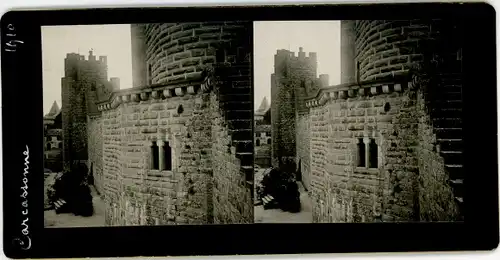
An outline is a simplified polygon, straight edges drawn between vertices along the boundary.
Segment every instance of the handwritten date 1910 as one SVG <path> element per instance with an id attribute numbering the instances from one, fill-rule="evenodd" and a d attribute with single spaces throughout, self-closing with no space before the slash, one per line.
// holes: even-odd
<path id="1" fill-rule="evenodd" d="M 4 50 L 7 52 L 16 52 L 18 47 L 20 44 L 24 44 L 24 41 L 22 41 L 16 38 L 17 36 L 16 28 L 12 24 L 8 24 L 5 36 L 6 41 L 5 43 Z"/>

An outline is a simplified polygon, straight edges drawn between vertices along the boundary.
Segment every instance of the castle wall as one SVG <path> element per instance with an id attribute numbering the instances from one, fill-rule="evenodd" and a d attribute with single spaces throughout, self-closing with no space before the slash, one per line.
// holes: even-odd
<path id="1" fill-rule="evenodd" d="M 105 112 L 102 115 L 102 134 L 103 144 L 102 148 L 103 154 L 103 172 L 104 182 L 95 186 L 104 186 L 104 196 L 106 205 L 105 218 L 105 223 L 110 226 L 117 225 L 123 216 L 123 213 L 119 211 L 121 204 L 121 199 L 125 197 L 124 190 L 122 186 L 123 180 L 123 171 L 121 141 L 124 131 L 120 129 L 121 123 L 120 110 Z M 100 147 L 89 147 L 89 150 L 100 149 Z M 90 163 L 98 164 L 98 161 Z"/>
<path id="2" fill-rule="evenodd" d="M 310 115 L 311 182 L 311 192 L 314 206 L 313 211 L 314 222 L 373 222 L 377 220 L 408 220 L 413 218 L 413 209 L 415 202 L 413 196 L 416 176 L 411 165 L 416 165 L 416 159 L 415 155 L 406 151 L 410 144 L 397 137 L 399 130 L 404 129 L 417 122 L 416 119 L 406 116 L 403 105 L 406 96 L 399 94 L 377 96 L 373 98 L 362 97 L 328 101 L 325 105 L 313 108 Z M 378 145 L 378 168 L 358 167 L 358 146 L 359 138 L 374 137 Z M 385 104 L 389 104 L 391 108 L 387 113 L 384 109 Z M 405 137 L 411 137 L 410 133 L 405 133 Z"/>
<path id="3" fill-rule="evenodd" d="M 88 151 L 90 164 L 87 165 L 89 170 L 91 170 L 92 177 L 94 178 L 94 186 L 101 196 L 104 196 L 105 192 L 103 170 L 103 133 L 102 129 L 103 127 L 103 121 L 101 117 L 89 117 L 87 121 Z"/>
<path id="4" fill-rule="evenodd" d="M 92 124 L 102 124 L 103 148 L 103 184 L 107 206 L 106 225 L 153 225 L 176 224 L 247 223 L 253 222 L 252 166 L 253 162 L 250 61 L 251 45 L 250 23 L 222 22 L 218 23 L 195 23 L 132 25 L 132 35 L 140 35 L 133 40 L 133 61 L 139 70 L 134 76 L 134 86 L 139 88 L 115 92 L 111 99 L 98 105 L 102 115 L 102 123 L 97 120 Z M 152 141 L 167 141 L 172 149 L 172 170 L 152 170 Z M 89 140 L 92 145 L 90 154 L 97 154 L 99 143 L 94 140 Z M 167 84 L 149 88 L 142 86 L 142 82 L 149 84 Z M 98 159 L 96 155 L 90 159 L 95 164 Z M 140 71 L 145 65 L 147 70 L 145 75 Z"/>
<path id="5" fill-rule="evenodd" d="M 359 95 L 354 91 L 349 93 L 329 95 L 334 97 L 310 107 L 310 113 L 302 115 L 297 119 L 302 133 L 310 126 L 310 135 L 297 133 L 297 144 L 298 156 L 302 161 L 302 176 L 310 176 L 310 193 L 313 204 L 313 222 L 366 222 L 389 221 L 452 221 L 460 218 L 459 208 L 455 200 L 456 194 L 450 185 L 450 174 L 446 169 L 445 159 L 439 152 L 440 148 L 436 141 L 436 127 L 431 124 L 431 117 L 428 112 L 422 89 L 411 89 L 398 87 L 399 91 L 390 90 L 397 85 L 386 85 L 385 90 L 372 90 L 379 94 L 373 96 Z M 377 168 L 359 167 L 360 153 L 358 144 L 367 138 L 373 138 L 377 145 Z M 307 169 L 307 149 L 310 149 L 310 170 Z"/>
<path id="6" fill-rule="evenodd" d="M 275 72 L 272 76 L 273 150 L 273 165 L 281 149 L 294 153 L 300 168 L 303 183 L 311 196 L 314 222 L 441 221 L 461 219 L 460 206 L 463 202 L 463 187 L 461 99 L 461 61 L 463 36 L 456 21 L 407 21 L 346 21 L 342 23 L 342 71 L 342 85 L 329 87 L 322 83 L 318 84 L 324 89 L 316 91 L 306 83 L 304 89 L 300 78 L 301 70 L 293 70 L 295 57 L 280 50 L 275 57 Z M 282 124 L 279 117 L 292 118 L 291 109 L 295 112 L 293 125 Z M 350 80 L 356 73 L 361 83 L 355 84 Z M 287 149 L 286 143 L 295 143 L 295 150 Z M 293 128 L 294 136 L 283 132 Z M 293 138 L 288 142 L 283 142 L 287 138 Z"/>
<path id="7" fill-rule="evenodd" d="M 297 151 L 297 157 L 296 161 L 300 164 L 300 171 L 302 183 L 307 191 L 311 188 L 311 155 L 310 144 L 311 140 L 310 125 L 310 117 L 309 113 L 300 113 L 297 118 L 297 130 L 296 135 L 297 145 L 296 149 Z"/>
<path id="8" fill-rule="evenodd" d="M 96 179 L 97 187 L 104 186 L 106 201 L 109 205 L 106 215 L 106 225 L 147 225 L 226 223 L 250 223 L 253 219 L 252 189 L 248 188 L 247 178 L 248 172 L 243 170 L 241 150 L 236 147 L 225 117 L 222 113 L 217 93 L 174 97 L 164 100 L 151 100 L 121 104 L 118 108 L 103 112 L 103 119 L 92 119 L 89 125 L 96 137 L 89 138 L 91 161 L 97 171 L 100 159 L 97 155 L 100 148 L 98 133 L 99 125 L 103 126 L 103 168 L 104 178 Z M 150 143 L 165 135 L 166 139 L 172 147 L 173 167 L 172 171 L 150 170 Z M 180 105 L 183 111 L 179 113 Z M 252 163 L 245 161 L 247 165 Z"/>
<path id="9" fill-rule="evenodd" d="M 191 224 L 197 224 L 206 223 L 211 213 L 207 204 L 207 183 L 212 173 L 210 155 L 211 141 L 210 112 L 202 109 L 208 106 L 207 93 L 199 96 L 192 95 L 183 97 L 174 97 L 162 101 L 154 100 L 126 103 L 116 109 L 107 111 L 103 114 L 104 154 L 104 172 L 108 174 L 105 178 L 107 201 L 109 206 L 106 218 L 108 225 L 134 225 Z M 168 141 L 172 149 L 172 170 L 151 170 L 151 142 L 159 140 Z"/>

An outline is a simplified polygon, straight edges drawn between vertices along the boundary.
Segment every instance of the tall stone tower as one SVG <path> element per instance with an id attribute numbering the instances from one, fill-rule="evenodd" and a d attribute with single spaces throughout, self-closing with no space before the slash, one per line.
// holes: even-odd
<path id="1" fill-rule="evenodd" d="M 65 75 L 62 79 L 62 108 L 63 148 L 63 156 L 64 166 L 67 167 L 74 163 L 83 163 L 88 159 L 87 144 L 87 116 L 98 113 L 96 102 L 108 96 L 114 88 L 118 88 L 118 80 L 114 79 L 110 82 L 107 77 L 107 56 L 99 56 L 98 60 L 92 51 L 89 51 L 88 61 L 83 55 L 75 53 L 66 54 L 65 63 Z"/>
<path id="2" fill-rule="evenodd" d="M 278 50 L 275 56 L 275 70 L 271 77 L 271 93 L 272 99 L 271 112 L 272 134 L 273 139 L 272 144 L 272 165 L 283 170 L 292 171 L 296 171 L 295 167 L 296 146 L 295 141 L 296 115 L 306 109 L 303 100 L 309 96 L 313 96 L 318 91 L 321 81 L 317 76 L 317 62 L 316 53 L 310 52 L 307 57 L 301 46 L 297 57 L 294 53 L 287 50 Z M 327 79 L 323 74 L 320 78 Z"/>

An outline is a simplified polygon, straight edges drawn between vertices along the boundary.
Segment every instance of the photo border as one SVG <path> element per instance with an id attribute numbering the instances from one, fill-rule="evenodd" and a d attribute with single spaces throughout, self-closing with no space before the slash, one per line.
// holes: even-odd
<path id="1" fill-rule="evenodd" d="M 497 115 L 496 108 L 496 26 L 495 9 L 485 3 L 437 4 L 390 4 L 218 7 L 154 8 L 114 8 L 71 10 L 10 11 L 1 18 L 2 46 L 3 159 L 4 225 L 4 254 L 11 258 L 41 258 L 207 255 L 324 253 L 483 250 L 495 249 L 499 242 L 498 203 Z M 465 166 L 467 170 L 465 213 L 464 223 L 353 223 L 319 224 L 265 224 L 181 226 L 115 227 L 89 228 L 43 228 L 43 142 L 41 25 L 121 24 L 194 21 L 249 20 L 253 21 L 318 20 L 427 19 L 428 17 L 465 20 L 466 50 L 475 50 L 472 54 L 464 53 L 464 142 Z M 29 250 L 23 250 L 29 238 L 31 242 Z M 28 173 L 23 181 L 26 164 Z M 26 199 L 20 196 L 28 191 Z M 27 156 L 26 146 L 30 149 Z"/>

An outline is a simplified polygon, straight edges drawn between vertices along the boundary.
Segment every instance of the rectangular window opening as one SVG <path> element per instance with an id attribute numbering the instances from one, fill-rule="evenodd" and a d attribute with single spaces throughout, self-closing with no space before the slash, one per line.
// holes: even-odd
<path id="1" fill-rule="evenodd" d="M 358 167 L 365 167 L 365 145 L 362 138 L 361 137 L 358 141 Z"/>
<path id="2" fill-rule="evenodd" d="M 369 152 L 370 156 L 369 165 L 370 163 L 369 168 L 378 168 L 378 149 L 375 139 L 371 139 L 369 145 Z"/>
<path id="3" fill-rule="evenodd" d="M 225 55 L 226 57 L 225 49 L 224 49 L 221 48 L 216 50 L 216 61 L 217 63 L 221 63 L 225 62 Z"/>
<path id="4" fill-rule="evenodd" d="M 172 170 L 172 149 L 169 144 L 169 142 L 164 142 L 163 148 L 164 150 L 164 157 L 163 159 L 165 164 L 165 170 L 170 171 Z"/>
<path id="5" fill-rule="evenodd" d="M 159 148 L 156 142 L 154 141 L 153 140 L 151 148 L 151 152 L 152 162 L 151 169 L 158 170 L 159 168 Z"/>

